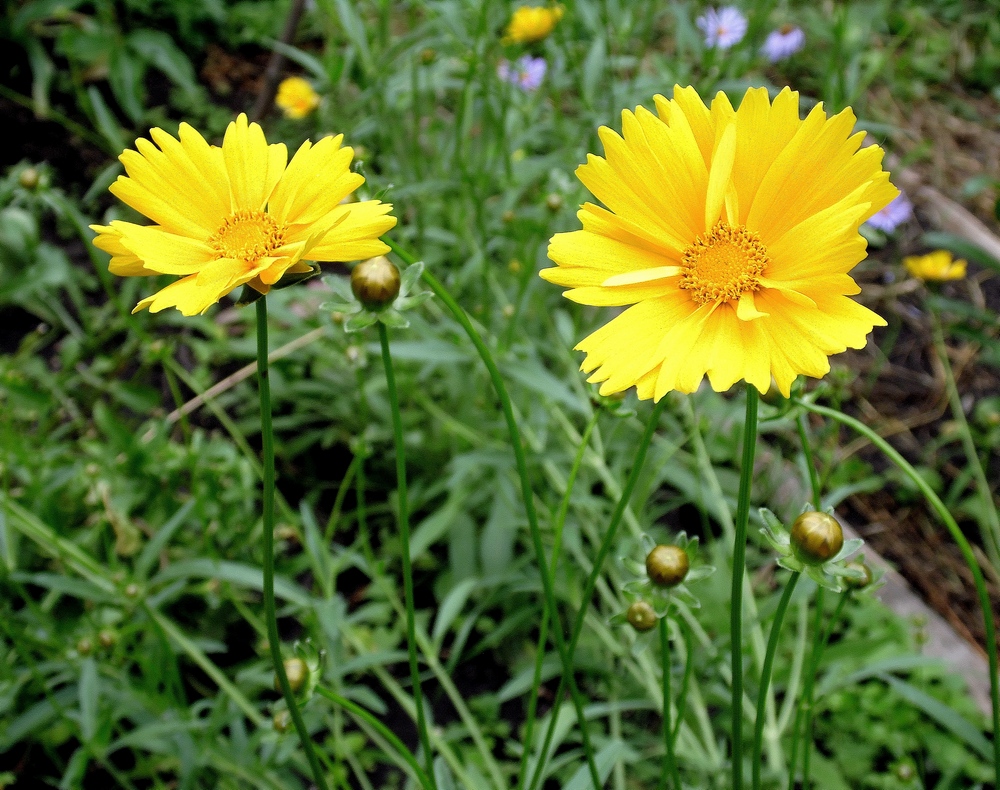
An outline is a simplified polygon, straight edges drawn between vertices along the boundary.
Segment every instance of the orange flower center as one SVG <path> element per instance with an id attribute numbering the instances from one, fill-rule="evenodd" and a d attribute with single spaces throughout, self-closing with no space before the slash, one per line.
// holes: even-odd
<path id="1" fill-rule="evenodd" d="M 228 258 L 253 263 L 271 255 L 284 242 L 284 228 L 265 212 L 238 211 L 228 217 L 208 241 L 215 250 L 218 258 Z"/>
<path id="2" fill-rule="evenodd" d="M 683 252 L 680 288 L 691 291 L 692 299 L 700 304 L 726 302 L 739 299 L 744 293 L 758 291 L 761 286 L 759 280 L 768 263 L 767 252 L 758 235 L 742 226 L 733 226 L 720 222 L 708 233 L 699 237 Z"/>

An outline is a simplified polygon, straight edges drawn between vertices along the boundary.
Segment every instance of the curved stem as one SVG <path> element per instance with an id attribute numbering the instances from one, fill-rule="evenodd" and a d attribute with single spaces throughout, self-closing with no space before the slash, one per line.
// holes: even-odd
<path id="1" fill-rule="evenodd" d="M 946 527 L 958 546 L 972 574 L 984 622 L 987 655 L 989 664 L 993 730 L 994 767 L 997 787 L 1000 787 L 1000 700 L 1000 659 L 998 655 L 996 629 L 990 600 L 983 575 L 969 542 L 946 507 L 924 478 L 884 439 L 863 423 L 836 410 L 806 402 L 797 401 L 804 408 L 842 423 L 866 437 L 908 476 L 915 486 L 920 490 Z"/>
<path id="2" fill-rule="evenodd" d="M 752 760 L 751 758 L 753 790 L 760 790 L 763 733 L 765 717 L 764 712 L 775 654 L 779 640 L 782 623 L 793 592 L 801 576 L 801 572 L 793 572 L 786 585 L 778 604 L 772 624 L 759 686 L 757 702 L 757 714 L 755 723 Z"/>
<path id="3" fill-rule="evenodd" d="M 546 606 L 543 611 L 536 648 L 536 655 L 532 687 L 529 696 L 528 707 L 523 740 L 523 749 L 516 789 L 521 790 L 527 777 L 527 767 L 532 739 L 538 700 L 538 691 L 541 681 L 541 676 L 548 633 L 549 611 Z M 571 496 L 590 438 L 599 418 L 600 411 L 595 411 L 584 431 L 568 477 L 565 491 L 556 516 L 553 540 L 553 553 L 550 565 L 550 572 L 554 576 L 557 568 L 562 546 L 562 533 L 568 511 Z"/>
<path id="4" fill-rule="evenodd" d="M 743 437 L 743 446 L 733 552 L 733 566 L 731 596 L 731 653 L 732 675 L 731 699 L 732 705 L 732 790 L 741 790 L 743 786 L 742 743 L 743 703 L 742 620 L 743 601 L 742 596 L 751 489 L 757 433 L 758 390 L 748 382 L 746 390 L 746 410 Z"/>
<path id="5" fill-rule="evenodd" d="M 666 790 L 669 776 L 675 790 L 683 790 L 678 772 L 674 751 L 674 740 L 672 728 L 670 711 L 671 705 L 671 662 L 669 641 L 669 615 L 664 615 L 659 622 L 659 631 L 661 651 L 662 671 L 663 706 L 663 734 L 665 745 L 665 757 L 661 773 L 660 788 Z M 678 718 L 681 716 L 678 710 Z"/>
<path id="6" fill-rule="evenodd" d="M 398 737 L 368 711 L 350 700 L 339 695 L 321 686 L 317 686 L 315 690 L 319 694 L 362 719 L 373 728 L 394 747 L 402 759 L 408 764 L 422 786 L 426 790 L 433 790 L 434 785 L 412 753 Z"/>
<path id="7" fill-rule="evenodd" d="M 327 785 L 309 733 L 290 685 L 284 666 L 277 623 L 274 587 L 275 470 L 273 433 L 268 364 L 268 338 L 266 297 L 262 296 L 256 303 L 257 359 L 261 417 L 263 468 L 263 596 L 269 647 L 276 675 L 297 733 L 304 749 L 316 783 L 320 790 L 327 790 Z"/>
<path id="8" fill-rule="evenodd" d="M 386 327 L 383 323 L 377 322 L 383 364 L 386 376 L 391 412 L 396 455 L 398 519 L 399 524 L 403 570 L 407 637 L 410 670 L 417 720 L 417 727 L 426 765 L 427 776 L 433 777 L 433 757 L 424 709 L 417 653 L 414 612 L 414 600 L 407 498 L 406 471 L 404 444 L 399 403 Z"/>
<path id="9" fill-rule="evenodd" d="M 567 684 L 576 710 L 581 737 L 594 787 L 600 788 L 601 784 L 588 732 L 583 699 L 576 685 L 571 663 L 572 647 L 568 652 L 564 634 L 559 624 L 552 579 L 547 564 L 544 560 L 544 550 L 523 445 L 508 392 L 491 353 L 464 311 L 440 282 L 425 268 L 422 278 L 462 327 L 482 359 L 498 398 L 508 431 L 520 481 L 522 497 L 541 577 L 546 605 L 554 624 L 553 633 L 563 669 L 560 691 L 556 696 L 557 704 L 565 684 Z M 385 240 L 397 255 L 410 265 L 416 262 L 415 258 L 389 239 Z M 553 724 L 557 717 L 552 716 Z"/>

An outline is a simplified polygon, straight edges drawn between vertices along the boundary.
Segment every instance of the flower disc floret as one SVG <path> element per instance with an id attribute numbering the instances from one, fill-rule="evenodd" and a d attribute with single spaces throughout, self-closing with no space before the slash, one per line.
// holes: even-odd
<path id="1" fill-rule="evenodd" d="M 877 146 L 861 147 L 865 134 L 852 132 L 856 118 L 849 108 L 829 118 L 820 104 L 800 119 L 798 94 L 786 88 L 771 99 L 766 89 L 749 89 L 736 109 L 722 92 L 707 107 L 694 89 L 675 86 L 673 99 L 655 96 L 656 113 L 641 107 L 622 113 L 621 134 L 604 127 L 599 130 L 605 156 L 590 155 L 576 175 L 603 205 L 585 203 L 578 214 L 583 229 L 552 236 L 547 254 L 556 265 L 541 272 L 542 278 L 565 288 L 567 298 L 586 305 L 628 307 L 576 346 L 586 354 L 581 367 L 604 396 L 635 386 L 639 398 L 659 400 L 669 391 L 694 392 L 706 375 L 715 391 L 725 391 L 742 379 L 765 393 L 773 381 L 786 398 L 797 375 L 821 377 L 829 371 L 829 356 L 864 346 L 873 327 L 886 321 L 852 299 L 860 290 L 849 273 L 865 256 L 867 245 L 858 228 L 899 194 L 881 165 L 883 153 Z"/>
<path id="2" fill-rule="evenodd" d="M 173 306 L 186 315 L 201 313 L 236 288 L 246 285 L 264 295 L 287 274 L 289 280 L 314 271 L 309 261 L 351 261 L 373 257 L 389 250 L 379 237 L 396 224 L 389 205 L 376 200 L 343 203 L 365 180 L 350 168 L 354 150 L 342 146 L 342 135 L 303 143 L 289 162 L 284 144 L 268 144 L 261 128 L 242 114 L 227 129 L 221 146 L 210 145 L 194 128 L 182 122 L 177 138 L 156 127 L 150 131 L 151 140 L 138 138 L 135 150 L 126 150 L 120 158 L 127 172 L 109 188 L 114 195 L 155 223 L 145 226 L 121 221 L 91 226 L 98 234 L 93 244 L 111 255 L 109 270 L 119 276 L 175 275 L 181 278 L 138 303 L 136 311 L 148 307 L 152 313 Z"/>

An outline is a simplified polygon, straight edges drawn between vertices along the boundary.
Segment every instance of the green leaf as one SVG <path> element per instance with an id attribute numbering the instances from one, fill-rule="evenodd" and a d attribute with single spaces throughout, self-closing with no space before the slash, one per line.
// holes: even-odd
<path id="1" fill-rule="evenodd" d="M 97 87 L 89 86 L 87 93 L 95 118 L 97 129 L 108 143 L 114 150 L 123 151 L 127 146 L 121 126 L 105 102 Z"/>
<path id="2" fill-rule="evenodd" d="M 624 742 L 614 739 L 601 748 L 595 756 L 595 764 L 603 785 L 607 780 L 614 765 L 631 751 Z M 588 766 L 585 764 L 580 766 L 568 783 L 564 785 L 563 790 L 590 790 L 593 786 Z"/>
<path id="3" fill-rule="evenodd" d="M 143 82 L 145 75 L 145 66 L 131 52 L 120 47 L 116 47 L 111 51 L 108 74 L 108 80 L 115 98 L 120 106 L 134 123 L 140 122 L 144 114 L 144 95 Z"/>
<path id="4" fill-rule="evenodd" d="M 351 316 L 344 322 L 344 330 L 349 333 L 356 332 L 374 324 L 379 320 L 379 314 L 367 310 L 363 310 Z"/>
<path id="5" fill-rule="evenodd" d="M 138 56 L 159 70 L 193 99 L 197 99 L 201 92 L 192 64 L 169 35 L 161 31 L 146 29 L 141 29 L 128 34 L 128 43 Z"/>
<path id="6" fill-rule="evenodd" d="M 432 637 L 436 649 L 439 653 L 443 639 L 460 613 L 464 608 L 471 594 L 481 582 L 477 577 L 469 577 L 456 584 L 448 593 L 440 604 L 433 628 Z"/>
<path id="7" fill-rule="evenodd" d="M 167 523 L 163 525 L 147 543 L 135 561 L 134 570 L 137 577 L 143 580 L 147 579 L 150 571 L 160 554 L 176 531 L 183 525 L 186 518 L 195 504 L 195 500 L 191 499 L 179 508 Z"/>
<path id="8" fill-rule="evenodd" d="M 992 760 L 993 754 L 992 747 L 982 732 L 949 706 L 907 682 L 888 674 L 883 673 L 877 676 L 885 682 L 898 694 L 911 704 L 918 708 L 944 728 L 963 741 L 987 761 Z"/>
<path id="9" fill-rule="evenodd" d="M 93 658 L 88 657 L 84 659 L 81 665 L 81 671 L 78 688 L 78 695 L 80 714 L 80 722 L 81 738 L 84 743 L 89 743 L 94 737 L 97 731 L 97 721 L 100 693 L 100 683 L 96 664 Z"/>

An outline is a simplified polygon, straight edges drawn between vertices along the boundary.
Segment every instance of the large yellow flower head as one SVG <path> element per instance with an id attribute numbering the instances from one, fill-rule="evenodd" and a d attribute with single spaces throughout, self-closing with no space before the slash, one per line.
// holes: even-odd
<path id="1" fill-rule="evenodd" d="M 529 43 L 539 41 L 547 37 L 554 29 L 564 12 L 563 6 L 558 5 L 546 7 L 540 6 L 521 6 L 515 10 L 506 30 L 504 42 L 508 44 Z"/>
<path id="2" fill-rule="evenodd" d="M 111 254 L 110 272 L 119 276 L 178 275 L 182 278 L 139 302 L 134 312 L 148 307 L 152 313 L 175 306 L 185 315 L 199 314 L 244 283 L 264 294 L 286 273 L 304 273 L 310 269 L 305 261 L 354 261 L 385 253 L 389 249 L 378 237 L 396 224 L 389 205 L 376 200 L 344 204 L 340 202 L 365 182 L 362 176 L 350 171 L 353 149 L 341 146 L 342 135 L 304 143 L 289 163 L 285 144 L 268 144 L 260 127 L 241 114 L 228 128 L 221 147 L 209 145 L 195 129 L 182 122 L 177 139 L 157 127 L 150 131 L 153 142 L 138 138 L 135 151 L 127 149 L 120 157 L 128 175 L 119 177 L 109 191 L 157 224 L 146 226 L 115 220 L 108 226 L 91 225 L 98 235 L 93 244 Z"/>
<path id="3" fill-rule="evenodd" d="M 898 195 L 881 166 L 883 151 L 876 146 L 860 148 L 865 133 L 851 134 L 856 118 L 849 109 L 829 119 L 819 104 L 800 121 L 798 94 L 785 88 L 771 103 L 765 89 L 749 89 L 736 111 L 721 91 L 708 109 L 693 88 L 675 88 L 673 100 L 655 96 L 657 116 L 641 107 L 623 114 L 623 136 L 601 127 L 605 158 L 592 155 L 576 172 L 583 183 L 607 208 L 586 203 L 578 214 L 584 229 L 553 236 L 547 254 L 559 266 L 541 271 L 542 278 L 570 289 L 564 295 L 578 303 L 607 306 L 633 305 L 576 346 L 587 353 L 582 368 L 607 396 L 636 385 L 639 397 L 659 399 L 670 390 L 693 392 L 707 373 L 713 389 L 723 391 L 742 379 L 765 392 L 773 379 L 786 397 L 797 374 L 820 377 L 829 371 L 828 355 L 863 346 L 872 327 L 886 322 L 848 297 L 860 290 L 848 273 L 867 253 L 859 225 Z"/>

